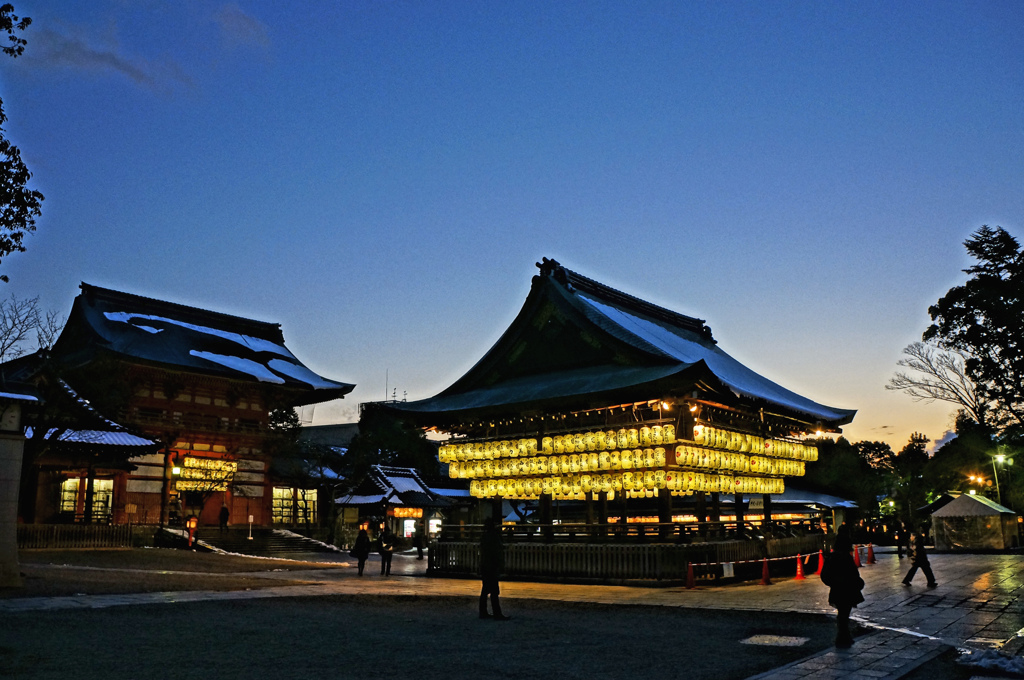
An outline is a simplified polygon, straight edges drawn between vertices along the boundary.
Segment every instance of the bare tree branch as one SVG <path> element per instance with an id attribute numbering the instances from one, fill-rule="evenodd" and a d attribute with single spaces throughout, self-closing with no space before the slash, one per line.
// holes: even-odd
<path id="1" fill-rule="evenodd" d="M 23 344 L 33 330 L 37 329 L 40 323 L 40 316 L 38 306 L 38 298 L 20 299 L 12 295 L 5 300 L 0 301 L 0 362 L 15 358 L 25 354 L 27 350 Z"/>
<path id="2" fill-rule="evenodd" d="M 37 336 L 37 344 L 39 349 L 48 350 L 52 348 L 66 323 L 68 317 L 60 315 L 57 311 L 52 310 L 47 310 L 44 315 L 40 317 L 38 326 L 36 330 Z"/>
<path id="3" fill-rule="evenodd" d="M 898 361 L 896 365 L 909 369 L 914 373 L 897 372 L 885 387 L 890 390 L 903 391 L 917 401 L 931 402 L 938 400 L 960 405 L 977 423 L 985 424 L 986 404 L 984 398 L 974 381 L 967 375 L 966 368 L 967 357 L 959 351 L 921 342 L 915 342 L 903 349 L 903 353 L 907 357 Z"/>

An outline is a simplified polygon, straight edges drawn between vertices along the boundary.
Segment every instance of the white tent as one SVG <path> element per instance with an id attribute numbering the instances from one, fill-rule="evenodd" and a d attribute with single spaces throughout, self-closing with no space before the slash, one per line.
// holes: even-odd
<path id="1" fill-rule="evenodd" d="M 936 548 L 945 550 L 995 549 L 1000 550 L 1019 546 L 1017 515 L 1011 510 L 987 498 L 975 495 L 963 494 L 933 513 L 933 532 Z"/>

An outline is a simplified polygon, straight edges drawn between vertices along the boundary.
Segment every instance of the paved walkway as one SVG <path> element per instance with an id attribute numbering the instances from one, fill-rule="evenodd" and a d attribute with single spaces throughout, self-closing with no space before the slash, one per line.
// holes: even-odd
<path id="1" fill-rule="evenodd" d="M 910 563 L 891 554 L 876 554 L 878 562 L 861 568 L 867 601 L 855 610 L 855 619 L 877 630 L 858 639 L 852 650 L 828 650 L 758 677 L 762 679 L 793 680 L 800 678 L 899 678 L 950 648 L 1003 649 L 1018 655 L 1024 644 L 1024 559 L 1017 555 L 932 555 L 931 560 L 939 588 L 926 589 L 922 574 L 911 588 L 900 583 Z M 259 577 L 304 583 L 228 592 L 199 591 L 0 600 L 0 612 L 11 612 L 238 599 L 356 594 L 475 597 L 479 592 L 478 581 L 426 577 L 422 573 L 425 563 L 400 554 L 395 559 L 395 571 L 404 573 L 384 578 L 376 574 L 372 563 L 367 565 L 367 577 L 356 577 L 353 570 L 315 570 L 260 573 Z M 771 585 L 747 584 L 693 589 L 507 582 L 502 584 L 502 597 L 509 600 L 526 599 L 755 611 L 833 613 L 827 602 L 827 588 L 812 574 L 806 580 L 778 579 Z M 507 606 L 514 612 L 514 601 Z"/>

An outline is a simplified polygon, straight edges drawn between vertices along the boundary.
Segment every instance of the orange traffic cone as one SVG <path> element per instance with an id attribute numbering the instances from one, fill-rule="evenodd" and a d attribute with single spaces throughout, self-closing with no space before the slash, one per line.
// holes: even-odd
<path id="1" fill-rule="evenodd" d="M 873 549 L 873 544 L 869 543 L 867 551 L 867 559 L 866 557 L 867 564 L 875 564 L 876 560 Z"/>
<path id="2" fill-rule="evenodd" d="M 823 551 L 819 549 L 819 557 L 817 569 L 815 575 L 820 576 L 823 570 L 824 562 Z"/>
<path id="3" fill-rule="evenodd" d="M 771 581 L 769 571 L 769 567 L 767 558 L 764 558 L 763 565 L 761 585 L 771 585 Z"/>
<path id="4" fill-rule="evenodd" d="M 798 554 L 797 558 L 797 562 L 795 580 L 805 580 L 802 555 Z"/>
<path id="5" fill-rule="evenodd" d="M 687 572 L 686 584 L 686 588 L 691 589 L 695 588 L 695 580 L 694 571 L 692 563 L 688 563 Z"/>
<path id="6" fill-rule="evenodd" d="M 854 562 L 857 567 L 861 567 L 862 565 L 860 555 L 860 546 L 854 545 Z"/>

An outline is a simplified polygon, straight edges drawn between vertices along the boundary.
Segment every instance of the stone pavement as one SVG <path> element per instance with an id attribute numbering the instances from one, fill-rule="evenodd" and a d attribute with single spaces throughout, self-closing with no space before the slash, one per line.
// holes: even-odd
<path id="1" fill-rule="evenodd" d="M 1006 649 L 1017 655 L 1024 644 L 1024 559 L 1017 555 L 931 555 L 931 560 L 939 588 L 926 589 L 922 574 L 914 585 L 906 588 L 900 582 L 910 563 L 892 553 L 876 554 L 878 563 L 861 568 L 867 601 L 855 610 L 854 618 L 874 631 L 859 638 L 851 650 L 831 649 L 757 677 L 776 680 L 795 680 L 799 678 L 899 678 L 951 648 Z M 356 594 L 477 597 L 479 590 L 478 581 L 424 577 L 424 564 L 407 555 L 397 555 L 392 577 L 377 576 L 373 564 L 367 564 L 367 577 L 355 577 L 354 569 L 265 572 L 258 574 L 261 578 L 304 582 L 303 584 L 224 592 L 199 591 L 0 600 L 0 613 L 9 612 L 239 599 Z M 514 614 L 514 599 L 525 599 L 755 611 L 833 613 L 827 602 L 827 589 L 813 574 L 817 558 L 811 558 L 806 580 L 777 579 L 768 587 L 756 583 L 722 586 L 700 586 L 696 589 L 513 582 L 502 582 L 502 594 Z"/>

